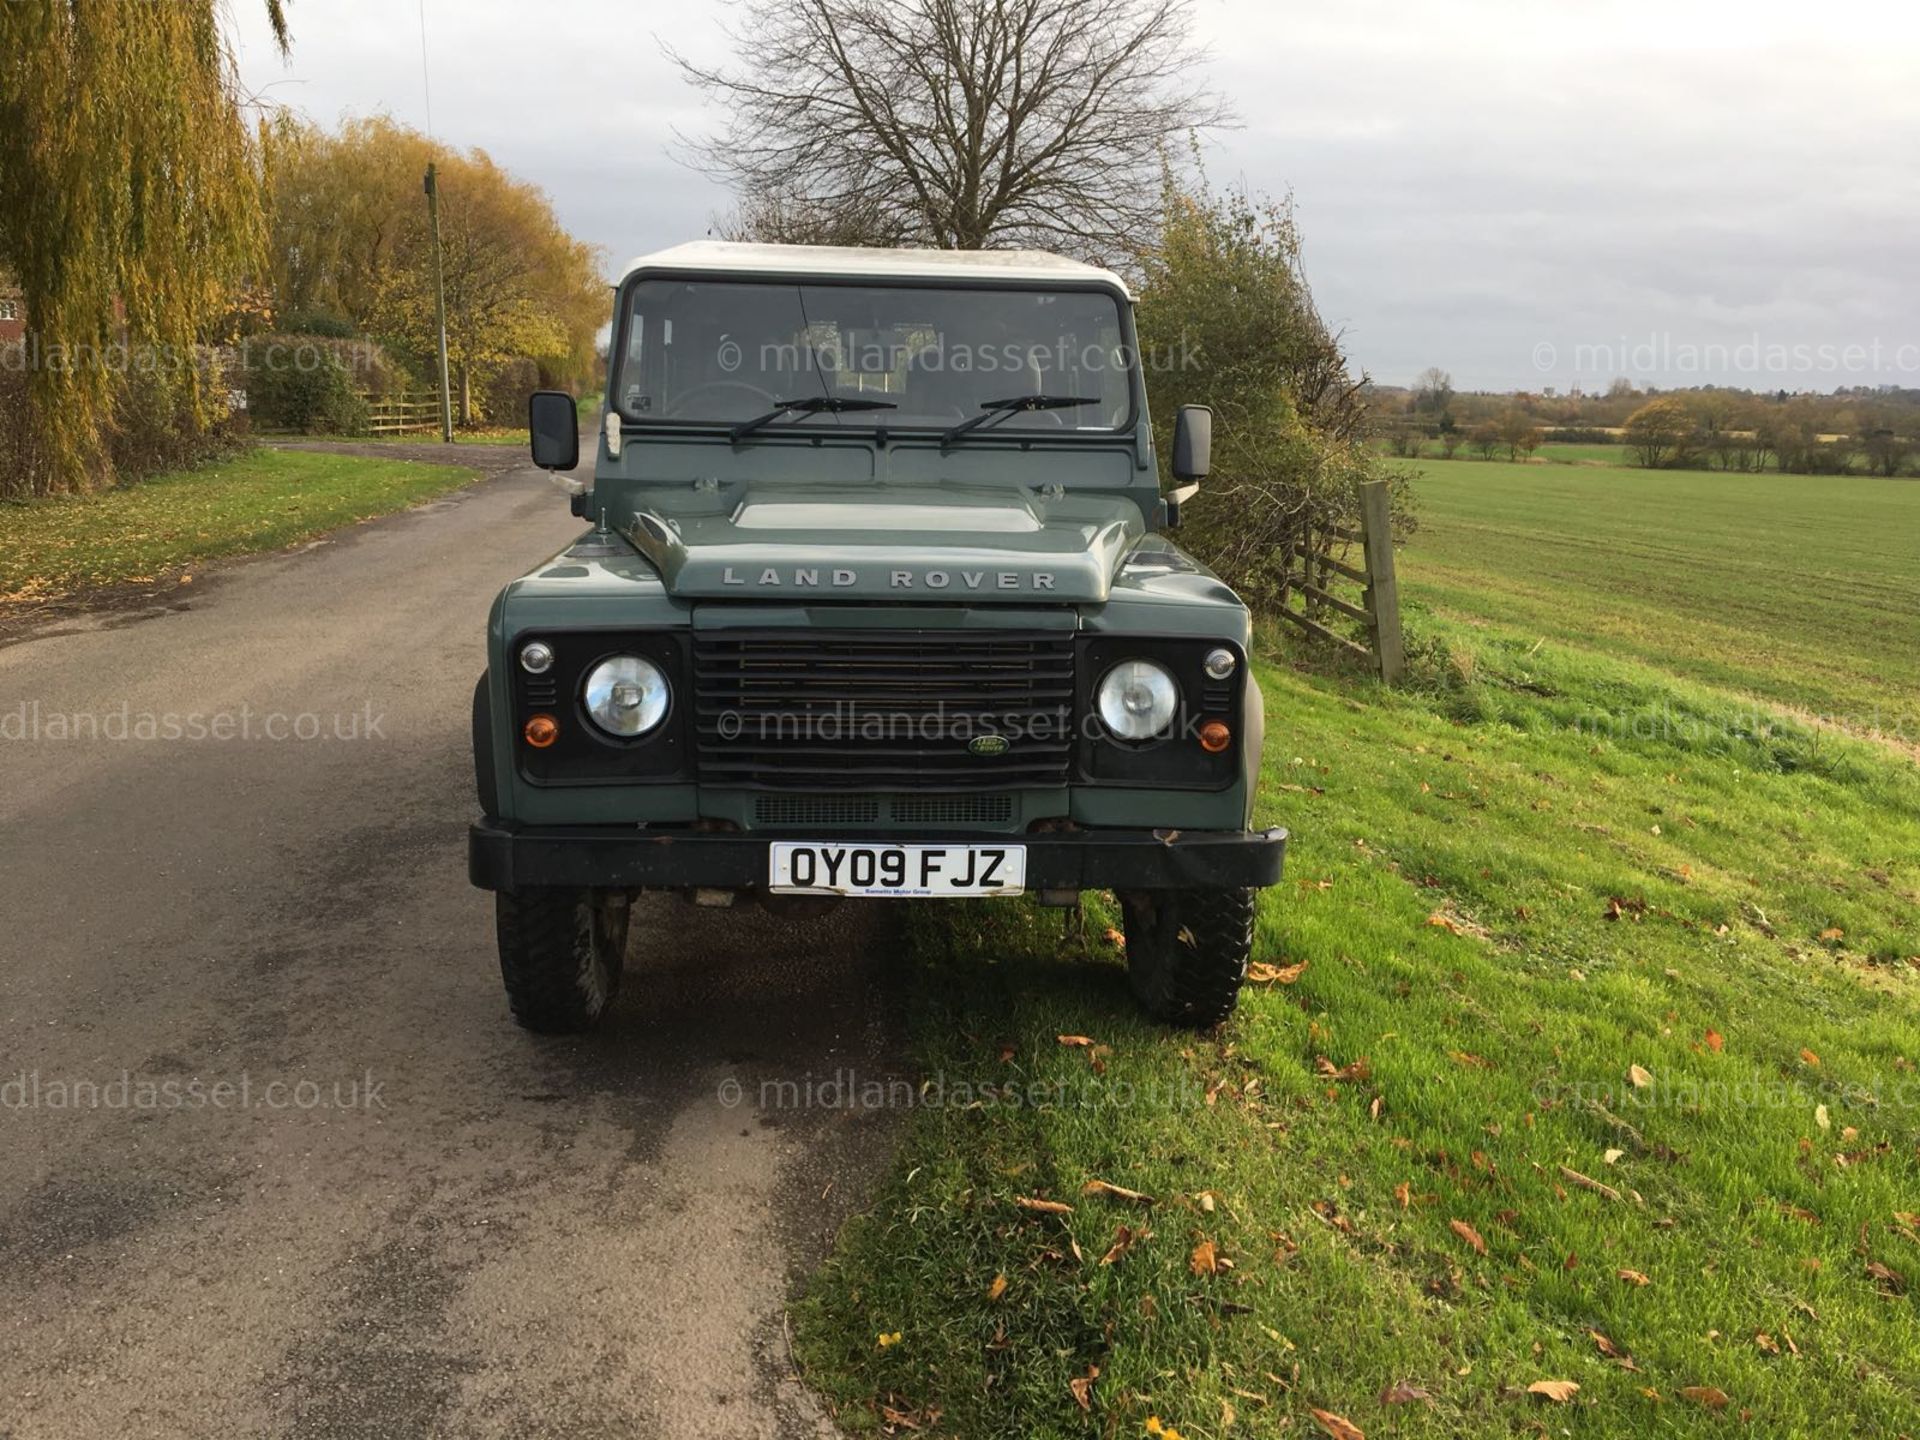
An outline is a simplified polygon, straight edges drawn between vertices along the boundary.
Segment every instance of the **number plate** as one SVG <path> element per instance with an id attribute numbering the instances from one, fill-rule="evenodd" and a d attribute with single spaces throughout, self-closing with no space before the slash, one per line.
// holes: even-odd
<path id="1" fill-rule="evenodd" d="M 770 848 L 769 890 L 778 893 L 807 893 L 878 897 L 949 897 L 1018 895 L 1023 892 L 1025 849 L 1018 845 L 898 845 L 821 842 L 774 842 Z"/>

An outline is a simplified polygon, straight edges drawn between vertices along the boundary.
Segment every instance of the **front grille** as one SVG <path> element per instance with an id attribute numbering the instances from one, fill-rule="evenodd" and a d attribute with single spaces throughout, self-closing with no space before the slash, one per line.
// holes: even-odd
<path id="1" fill-rule="evenodd" d="M 705 784 L 838 791 L 953 790 L 1065 785 L 1073 731 L 1074 643 L 1071 634 L 955 631 L 816 631 L 796 630 L 696 632 L 693 646 L 695 719 L 700 781 Z M 971 744 L 983 734 L 1003 737 L 1006 747 Z"/>

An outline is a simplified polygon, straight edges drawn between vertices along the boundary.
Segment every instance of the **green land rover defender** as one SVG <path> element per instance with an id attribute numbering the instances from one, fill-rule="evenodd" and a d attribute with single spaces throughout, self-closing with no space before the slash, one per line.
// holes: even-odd
<path id="1" fill-rule="evenodd" d="M 635 260 L 617 286 L 608 381 L 589 484 L 571 480 L 573 512 L 594 523 L 574 545 L 503 589 L 490 611 L 489 667 L 474 693 L 473 753 L 483 818 L 470 831 L 470 878 L 496 895 L 499 958 L 514 1016 L 536 1032 L 582 1031 L 601 1018 L 619 983 L 634 896 L 674 890 L 701 903 L 820 904 L 839 897 L 1034 896 L 1064 906 L 1090 888 L 1118 895 L 1133 989 L 1154 1017 L 1201 1027 L 1233 1009 L 1252 947 L 1254 889 L 1278 881 L 1286 833 L 1250 830 L 1264 712 L 1247 664 L 1251 617 L 1234 592 L 1167 538 L 1208 464 L 1211 412 L 1185 406 L 1176 418 L 1169 469 L 1181 488 L 1162 490 L 1127 286 L 1115 273 L 1048 254 L 696 243 Z M 571 397 L 544 391 L 530 405 L 533 461 L 557 472 L 579 464 L 579 420 Z"/>

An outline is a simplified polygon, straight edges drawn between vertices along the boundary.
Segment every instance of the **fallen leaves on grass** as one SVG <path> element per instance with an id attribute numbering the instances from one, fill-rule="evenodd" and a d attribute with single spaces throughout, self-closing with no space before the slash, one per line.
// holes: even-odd
<path id="1" fill-rule="evenodd" d="M 1346 1216 L 1340 1213 L 1337 1206 L 1330 1200 L 1317 1200 L 1311 1206 L 1309 1211 L 1325 1223 L 1344 1234 L 1351 1235 L 1357 1234 L 1356 1228 Z"/>
<path id="2" fill-rule="evenodd" d="M 989 1288 L 987 1297 L 990 1302 L 999 1300 L 1005 1293 L 1008 1287 L 1008 1281 L 1004 1272 L 996 1275 Z"/>
<path id="3" fill-rule="evenodd" d="M 1315 1066 L 1317 1075 L 1335 1082 L 1363 1081 L 1371 1077 L 1370 1065 L 1367 1057 L 1362 1056 L 1343 1066 L 1337 1066 L 1325 1056 L 1316 1057 Z"/>
<path id="4" fill-rule="evenodd" d="M 1192 1250 L 1189 1260 L 1189 1268 L 1194 1275 L 1203 1277 L 1217 1274 L 1229 1264 L 1219 1254 L 1215 1242 L 1210 1239 L 1202 1239 Z"/>
<path id="5" fill-rule="evenodd" d="M 1883 1263 L 1869 1260 L 1865 1267 L 1867 1275 L 1876 1281 L 1885 1292 L 1895 1295 L 1903 1294 L 1907 1288 L 1904 1277 Z"/>
<path id="6" fill-rule="evenodd" d="M 1730 1398 L 1724 1391 L 1712 1386 L 1685 1386 L 1677 1392 L 1684 1398 L 1712 1410 L 1717 1411 L 1725 1409 L 1730 1402 Z"/>
<path id="7" fill-rule="evenodd" d="M 1096 1178 L 1086 1182 L 1082 1189 L 1082 1193 L 1088 1195 L 1100 1195 L 1127 1202 L 1151 1206 L 1157 1202 L 1153 1196 Z"/>
<path id="8" fill-rule="evenodd" d="M 1563 1178 L 1576 1187 L 1590 1191 L 1616 1202 L 1621 1202 L 1624 1198 L 1620 1191 L 1615 1188 L 1562 1164 L 1558 1169 Z"/>
<path id="9" fill-rule="evenodd" d="M 1447 1053 L 1453 1061 L 1465 1068 L 1476 1068 L 1491 1071 L 1494 1067 L 1492 1062 L 1476 1054 L 1459 1050 L 1451 1050 Z"/>
<path id="10" fill-rule="evenodd" d="M 1090 1047 L 1095 1043 L 1089 1036 L 1062 1034 L 1055 1036 L 1059 1045 L 1069 1047 Z"/>
<path id="11" fill-rule="evenodd" d="M 1643 1273 L 1635 1270 L 1623 1268 L 1617 1271 L 1618 1279 L 1638 1287 L 1648 1286 L 1651 1282 L 1650 1277 Z"/>
<path id="12" fill-rule="evenodd" d="M 1157 1415 L 1150 1415 L 1145 1422 L 1145 1429 L 1147 1434 L 1156 1437 L 1160 1440 L 1184 1440 L 1179 1431 L 1173 1427 L 1164 1425 Z"/>
<path id="13" fill-rule="evenodd" d="M 1087 1373 L 1083 1376 L 1073 1378 L 1069 1380 L 1069 1389 L 1075 1402 L 1083 1412 L 1090 1412 L 1090 1396 L 1092 1387 L 1100 1372 L 1099 1365 L 1090 1365 Z"/>
<path id="14" fill-rule="evenodd" d="M 1137 1231 L 1123 1223 L 1116 1227 L 1113 1240 L 1106 1252 L 1098 1263 L 1102 1266 L 1113 1265 L 1131 1249 L 1133 1245 L 1151 1237 L 1152 1232 L 1144 1228 Z"/>
<path id="15" fill-rule="evenodd" d="M 1799 1054 L 1803 1063 L 1813 1068 L 1820 1068 L 1821 1060 L 1818 1054 L 1807 1048 L 1802 1048 Z"/>
<path id="16" fill-rule="evenodd" d="M 1450 1219 L 1449 1224 L 1450 1228 L 1473 1248 L 1478 1253 L 1483 1256 L 1488 1253 L 1486 1244 L 1479 1232 L 1465 1221 L 1458 1219 Z"/>
<path id="17" fill-rule="evenodd" d="M 894 1332 L 882 1332 L 877 1337 L 877 1348 L 885 1349 L 900 1343 L 903 1337 L 903 1332 L 896 1331 Z"/>
<path id="18" fill-rule="evenodd" d="M 1307 967 L 1309 961 L 1303 960 L 1287 966 L 1277 966 L 1264 962 L 1255 962 L 1249 965 L 1246 978 L 1249 982 L 1259 984 L 1291 984 L 1297 981 Z"/>
<path id="19" fill-rule="evenodd" d="M 1067 1203 L 1029 1196 L 1014 1196 L 1013 1203 L 1023 1209 L 1037 1213 L 1064 1215 L 1073 1213 L 1073 1206 Z"/>
<path id="20" fill-rule="evenodd" d="M 1411 1191 L 1409 1182 L 1403 1181 L 1395 1186 L 1393 1193 L 1400 1206 L 1404 1210 L 1410 1209 L 1411 1203 Z"/>
<path id="21" fill-rule="evenodd" d="M 1716 1030 L 1710 1028 L 1705 1033 L 1703 1041 L 1707 1049 L 1715 1053 L 1721 1053 L 1724 1047 L 1724 1037 Z"/>
<path id="22" fill-rule="evenodd" d="M 1558 1404 L 1567 1404 L 1580 1389 L 1578 1384 L 1569 1380 L 1546 1379 L 1533 1382 L 1527 1387 L 1527 1393 L 1542 1397 Z"/>
<path id="23" fill-rule="evenodd" d="M 1627 1071 L 1627 1077 L 1635 1088 L 1649 1088 L 1654 1082 L 1652 1074 L 1643 1067 L 1637 1064 L 1631 1064 Z"/>
<path id="24" fill-rule="evenodd" d="M 1378 1398 L 1381 1405 L 1388 1405 L 1413 1403 L 1431 1400 L 1430 1391 L 1403 1379 L 1382 1392 Z"/>
<path id="25" fill-rule="evenodd" d="M 1364 1432 L 1344 1417 L 1322 1409 L 1310 1407 L 1310 1413 L 1318 1426 L 1333 1440 L 1365 1440 Z"/>

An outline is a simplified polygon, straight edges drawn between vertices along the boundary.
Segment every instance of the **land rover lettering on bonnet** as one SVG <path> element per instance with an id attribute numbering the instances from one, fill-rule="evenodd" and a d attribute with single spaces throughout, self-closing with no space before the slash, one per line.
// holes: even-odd
<path id="1" fill-rule="evenodd" d="M 590 481 L 567 481 L 585 532 L 566 550 L 504 588 L 490 614 L 488 667 L 474 691 L 473 750 L 481 818 L 470 830 L 470 877 L 495 895 L 500 966 L 515 1018 L 537 1032 L 576 1032 L 597 1023 L 619 989 L 634 897 L 668 890 L 707 904 L 823 904 L 848 899 L 1019 896 L 1070 906 L 1083 890 L 1112 890 L 1122 906 L 1132 987 L 1149 1013 L 1172 1024 L 1211 1026 L 1234 1008 L 1251 948 L 1254 891 L 1279 879 L 1286 835 L 1249 828 L 1263 730 L 1246 606 L 1171 539 L 1180 507 L 1206 475 L 1211 415 L 1190 405 L 1173 418 L 1169 485 L 1162 484 L 1125 283 L 1111 272 L 1041 252 L 954 252 L 698 243 L 635 260 L 616 288 L 606 401 L 591 430 Z M 543 391 L 530 407 L 534 461 L 557 472 L 582 464 L 574 400 Z"/>

